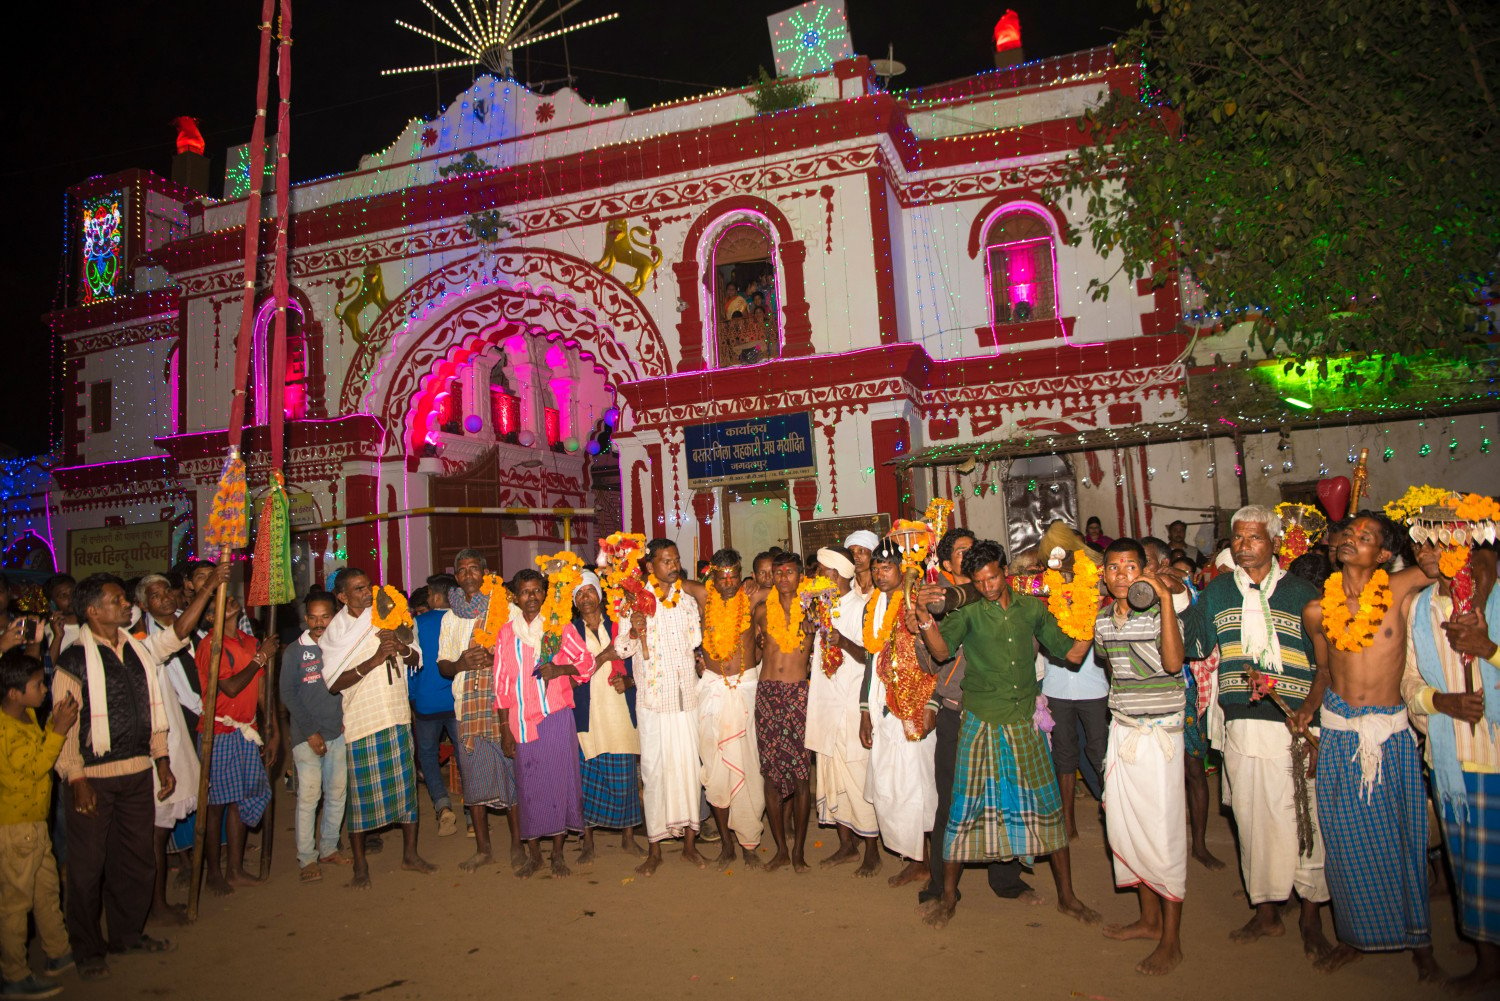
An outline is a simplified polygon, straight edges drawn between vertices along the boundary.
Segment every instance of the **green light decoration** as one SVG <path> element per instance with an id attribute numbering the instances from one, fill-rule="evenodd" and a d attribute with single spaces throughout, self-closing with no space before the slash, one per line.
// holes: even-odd
<path id="1" fill-rule="evenodd" d="M 838 60 L 850 58 L 853 54 L 847 21 L 842 3 L 815 0 L 768 17 L 768 23 L 772 40 L 776 69 L 779 75 L 795 76 L 826 71 Z"/>
<path id="2" fill-rule="evenodd" d="M 1284 397 L 1283 401 L 1292 406 L 1305 410 L 1313 410 L 1313 404 L 1295 397 Z"/>
<path id="3" fill-rule="evenodd" d="M 1383 456 L 1383 461 L 1388 462 L 1392 459 L 1395 454 L 1395 450 L 1389 446 L 1384 449 Z"/>
<path id="4" fill-rule="evenodd" d="M 1482 454 L 1489 454 L 1491 450 L 1491 439 L 1487 437 L 1482 438 L 1479 446 Z"/>
<path id="5" fill-rule="evenodd" d="M 1427 443 L 1423 443 L 1418 450 L 1419 456 L 1425 457 L 1431 453 L 1431 445 Z"/>

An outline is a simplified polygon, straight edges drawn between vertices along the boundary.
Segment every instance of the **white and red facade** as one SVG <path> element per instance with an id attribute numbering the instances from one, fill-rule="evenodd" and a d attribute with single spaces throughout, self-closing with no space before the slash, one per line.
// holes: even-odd
<path id="1" fill-rule="evenodd" d="M 756 117 L 742 89 L 633 112 L 620 103 L 592 107 L 568 90 L 545 96 L 484 76 L 434 121 L 417 121 L 357 170 L 293 187 L 290 273 L 294 312 L 286 468 L 300 525 L 463 498 L 496 506 L 599 508 L 574 531 L 587 539 L 618 527 L 676 538 L 686 556 L 777 537 L 800 549 L 800 520 L 903 511 L 956 481 L 904 483 L 885 462 L 928 443 L 1007 436 L 1029 429 L 1080 430 L 1164 419 L 1180 410 L 1183 339 L 1175 285 L 1154 291 L 1068 236 L 1084 224 L 1081 207 L 1043 196 L 1059 161 L 1082 140 L 1075 119 L 1110 87 L 1134 87 L 1137 72 L 1097 49 L 894 96 L 879 90 L 864 57 L 807 79 L 816 90 L 808 107 Z M 48 315 L 66 356 L 64 435 L 51 486 L 55 540 L 67 529 L 173 520 L 180 551 L 203 525 L 223 454 L 241 299 L 244 201 L 213 201 L 138 172 L 88 181 L 74 192 L 138 189 L 172 196 L 184 221 L 128 246 L 119 293 Z M 792 413 L 810 414 L 817 472 L 788 483 L 690 488 L 683 428 L 689 425 Z M 454 535 L 436 520 L 408 519 L 298 536 L 302 584 L 350 561 L 410 587 L 441 563 Z M 767 246 L 775 358 L 748 364 L 721 355 L 721 250 L 731 235 Z M 637 295 L 628 262 L 601 271 L 608 222 L 625 218 L 660 261 Z M 508 574 L 562 538 L 555 518 L 504 520 L 501 563 Z M 251 393 L 265 419 L 267 289 L 260 290 Z M 961 520 L 982 532 L 1004 533 L 999 505 L 961 489 Z M 611 421 L 619 482 L 587 453 Z M 264 483 L 265 428 L 247 432 L 252 489 Z M 382 290 L 348 323 L 340 304 L 374 283 Z M 1092 278 L 1114 282 L 1107 300 L 1089 296 Z M 512 227 L 484 240 L 488 212 Z M 272 230 L 264 222 L 259 246 L 268 260 Z"/>

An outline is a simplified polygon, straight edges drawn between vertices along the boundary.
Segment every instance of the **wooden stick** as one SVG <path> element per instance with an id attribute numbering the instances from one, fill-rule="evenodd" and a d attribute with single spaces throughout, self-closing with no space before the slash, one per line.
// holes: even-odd
<path id="1" fill-rule="evenodd" d="M 227 581 L 219 585 L 215 601 L 215 615 L 210 652 L 210 669 L 206 690 L 203 694 L 204 710 L 200 723 L 200 777 L 198 793 L 188 910 L 189 921 L 197 919 L 205 857 L 209 790 L 219 678 L 219 663 L 222 653 L 227 591 Z M 232 552 L 227 545 L 220 552 L 219 564 L 227 563 Z M 218 832 L 214 832 L 212 850 L 219 851 Z"/>
<path id="2" fill-rule="evenodd" d="M 275 729 L 277 736 L 277 746 L 273 748 L 269 743 L 265 744 L 270 760 L 266 765 L 271 794 L 263 815 L 261 835 L 261 853 L 259 873 L 262 878 L 268 878 L 274 846 L 275 816 L 277 776 L 271 767 L 280 757 L 280 735 L 277 679 L 276 675 L 280 657 L 274 656 L 267 662 L 263 672 L 261 696 L 262 725 L 268 731 Z M 267 636 L 276 637 L 277 605 L 269 605 Z"/>

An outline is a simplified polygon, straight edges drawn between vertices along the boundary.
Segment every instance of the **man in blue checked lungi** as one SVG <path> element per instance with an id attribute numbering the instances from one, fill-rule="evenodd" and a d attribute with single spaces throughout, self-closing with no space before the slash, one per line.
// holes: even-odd
<path id="1" fill-rule="evenodd" d="M 1360 511 L 1343 534 L 1336 551 L 1343 570 L 1328 578 L 1322 599 L 1311 602 L 1303 612 L 1305 629 L 1313 641 L 1317 671 L 1310 695 L 1289 721 L 1295 731 L 1307 733 L 1314 713 L 1321 708 L 1322 728 L 1316 779 L 1318 820 L 1325 843 L 1326 869 L 1339 945 L 1314 965 L 1325 972 L 1335 970 L 1358 958 L 1360 952 L 1411 950 L 1422 981 L 1442 977 L 1431 947 L 1426 856 L 1428 823 L 1419 752 L 1401 695 L 1410 596 L 1428 579 L 1418 566 L 1387 575 L 1399 539 L 1397 526 L 1382 515 Z"/>
<path id="2" fill-rule="evenodd" d="M 402 869 L 426 874 L 437 869 L 417 855 L 417 799 L 406 670 L 420 655 L 390 630 L 377 630 L 372 622 L 373 588 L 366 572 L 350 567 L 339 572 L 334 592 L 343 607 L 323 633 L 324 677 L 331 693 L 343 695 L 344 726 L 348 763 L 348 824 L 354 861 L 353 888 L 369 888 L 370 880 L 365 848 L 367 833 L 398 823 L 403 831 Z"/>
<path id="3" fill-rule="evenodd" d="M 1500 690 L 1500 658 L 1494 633 L 1500 618 L 1500 588 L 1493 587 L 1494 573 L 1475 574 L 1474 610 L 1454 616 L 1450 579 L 1440 573 L 1439 547 L 1430 543 L 1416 548 L 1417 563 L 1435 584 L 1417 593 L 1411 611 L 1402 693 L 1414 724 L 1427 733 L 1426 761 L 1454 876 L 1461 932 L 1476 945 L 1476 969 L 1446 985 L 1456 993 L 1479 993 L 1500 984 Z M 1475 550 L 1475 560 L 1493 560 L 1493 554 Z"/>
<path id="4" fill-rule="evenodd" d="M 983 599 L 950 612 L 938 626 L 926 606 L 943 598 L 940 587 L 925 588 L 915 606 L 912 624 L 936 660 L 944 662 L 961 650 L 965 658 L 963 727 L 959 737 L 952 802 L 944 838 L 944 895 L 930 904 L 925 920 L 935 927 L 945 926 L 955 912 L 960 871 L 965 863 L 1049 855 L 1060 912 L 1090 925 L 1100 922 L 1100 915 L 1080 901 L 1072 886 L 1070 858 L 1058 784 L 1045 739 L 1032 720 L 1040 687 L 1034 667 L 1037 643 L 1072 664 L 1081 664 L 1091 641 L 1069 639 L 1040 600 L 1011 590 L 1005 575 L 1005 553 L 997 542 L 983 539 L 965 553 L 962 568 Z"/>

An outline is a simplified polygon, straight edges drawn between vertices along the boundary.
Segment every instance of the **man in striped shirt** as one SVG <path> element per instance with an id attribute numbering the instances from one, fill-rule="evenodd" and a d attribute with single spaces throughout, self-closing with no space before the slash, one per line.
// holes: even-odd
<path id="1" fill-rule="evenodd" d="M 1185 785 L 1182 776 L 1185 688 L 1182 676 L 1183 642 L 1169 587 L 1157 566 L 1148 566 L 1144 548 L 1134 539 L 1117 539 L 1104 552 L 1103 579 L 1112 601 L 1105 601 L 1095 622 L 1095 649 L 1111 676 L 1109 707 L 1112 715 L 1107 756 L 1104 801 L 1106 829 L 1113 855 L 1116 886 L 1137 888 L 1141 914 L 1137 923 L 1105 926 L 1104 935 L 1117 940 L 1155 939 L 1158 947 L 1135 968 L 1148 976 L 1168 973 L 1181 962 L 1180 933 L 1187 858 Z M 1146 580 L 1158 595 L 1155 608 L 1133 609 L 1126 596 L 1136 580 Z"/>

